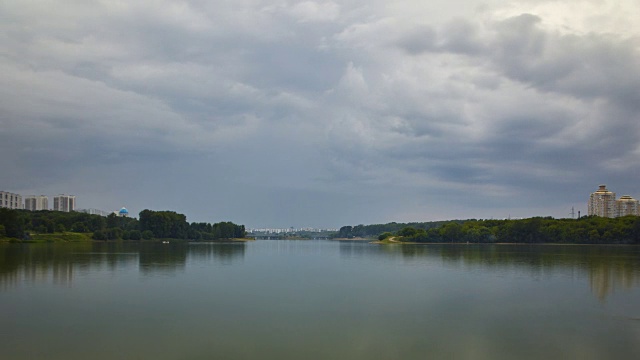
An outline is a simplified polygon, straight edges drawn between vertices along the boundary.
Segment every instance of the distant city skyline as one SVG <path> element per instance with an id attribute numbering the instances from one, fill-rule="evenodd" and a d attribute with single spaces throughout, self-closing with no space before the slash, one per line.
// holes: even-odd
<path id="1" fill-rule="evenodd" d="M 75 208 L 75 202 L 76 196 L 60 194 L 53 197 L 53 208 L 48 208 L 48 195 L 23 195 L 4 191 L 0 191 L 0 207 L 5 207 L 35 211 L 40 210 L 75 211 L 106 216 L 113 214 L 120 216 L 129 216 L 129 210 L 123 206 L 119 210 L 107 211 L 92 208 Z M 640 202 L 628 194 L 616 199 L 616 193 L 608 190 L 606 185 L 600 184 L 598 190 L 590 194 L 587 204 L 587 215 L 595 215 L 605 217 L 615 217 L 627 215 L 640 215 Z M 316 232 L 327 231 L 337 231 L 341 226 L 358 224 L 352 223 L 346 223 L 336 226 L 317 227 L 309 226 L 292 226 L 284 227 L 272 226 L 252 227 L 245 224 L 248 232 L 255 232 L 281 234 L 304 231 Z M 565 216 L 555 216 L 559 218 L 569 218 L 583 212 L 573 206 Z M 503 217 L 495 217 L 496 219 L 517 219 L 522 217 L 513 217 L 509 214 Z M 417 220 L 394 220 L 395 222 L 408 223 Z M 445 219 L 437 219 L 435 220 L 471 219 L 460 217 Z M 358 223 L 366 225 L 375 224 L 376 222 Z M 490 219 L 494 217 L 476 217 L 480 219 Z M 433 219 L 426 219 L 421 222 L 436 221 Z M 198 222 L 191 219 L 187 216 L 188 222 Z M 163 210 L 176 211 L 171 209 L 161 209 Z M 551 216 L 542 214 L 538 216 Z M 392 221 L 378 223 L 388 223 Z"/>
<path id="2" fill-rule="evenodd" d="M 640 171 L 640 3 L 635 0 L 491 0 L 429 1 L 407 0 L 283 1 L 272 4 L 264 1 L 210 2 L 199 0 L 144 2 L 73 1 L 33 2 L 9 0 L 2 2 L 0 80 L 0 189 L 26 195 L 74 193 L 81 208 L 118 209 L 125 205 L 134 216 L 144 209 L 177 211 L 195 222 L 230 221 L 253 228 L 298 226 L 339 227 L 343 225 L 478 218 L 568 217 L 572 209 L 587 214 L 587 197 L 600 182 L 638 198 L 640 189 L 636 175 Z"/>

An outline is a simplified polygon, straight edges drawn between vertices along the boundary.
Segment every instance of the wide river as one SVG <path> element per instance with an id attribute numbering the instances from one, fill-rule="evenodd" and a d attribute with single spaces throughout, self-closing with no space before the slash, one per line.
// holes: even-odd
<path id="1" fill-rule="evenodd" d="M 377 359 L 640 359 L 640 247 L 610 246 L 450 245 L 378 245 L 362 242 L 265 240 L 243 243 L 154 244 L 150 243 L 0 244 L 0 359 L 17 359 Z"/>

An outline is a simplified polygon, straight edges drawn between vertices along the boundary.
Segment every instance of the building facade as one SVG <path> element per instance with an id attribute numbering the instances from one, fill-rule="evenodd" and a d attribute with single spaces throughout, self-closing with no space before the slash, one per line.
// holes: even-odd
<path id="1" fill-rule="evenodd" d="M 609 217 L 611 218 L 616 217 L 616 194 L 606 189 L 606 185 L 600 185 L 598 190 L 590 195 L 588 206 L 588 215 L 594 215 L 602 217 Z"/>
<path id="2" fill-rule="evenodd" d="M 54 196 L 53 201 L 53 210 L 58 211 L 68 212 L 75 211 L 76 207 L 76 197 L 72 195 L 66 195 L 62 194 L 57 196 Z"/>
<path id="3" fill-rule="evenodd" d="M 588 207 L 588 215 L 592 215 L 612 218 L 630 215 L 640 216 L 640 206 L 639 201 L 628 195 L 624 195 L 616 200 L 616 194 L 606 189 L 606 185 L 600 185 L 598 190 L 590 195 Z"/>
<path id="4" fill-rule="evenodd" d="M 76 211 L 80 212 L 94 215 L 98 215 L 106 217 L 107 216 L 111 213 L 110 212 L 97 209 L 90 208 L 88 209 L 79 209 Z"/>
<path id="5" fill-rule="evenodd" d="M 32 195 L 30 196 L 26 196 L 24 200 L 24 209 L 32 211 L 47 210 L 49 209 L 48 201 L 48 197 L 45 195 L 36 196 Z"/>
<path id="6" fill-rule="evenodd" d="M 0 191 L 0 207 L 4 208 L 15 209 L 23 209 L 22 199 L 21 195 L 3 191 Z"/>
<path id="7" fill-rule="evenodd" d="M 622 195 L 616 202 L 616 216 L 620 217 L 623 216 L 632 215 L 639 216 L 639 202 L 635 199 L 628 195 Z"/>

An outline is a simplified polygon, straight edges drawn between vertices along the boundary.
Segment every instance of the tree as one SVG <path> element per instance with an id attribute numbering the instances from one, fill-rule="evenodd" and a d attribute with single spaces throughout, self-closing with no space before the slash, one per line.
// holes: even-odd
<path id="1" fill-rule="evenodd" d="M 172 211 L 153 211 L 145 209 L 139 213 L 140 218 L 139 222 L 140 230 L 144 232 L 144 231 L 148 230 L 152 232 L 154 237 L 159 238 L 175 238 L 186 239 L 188 236 L 189 225 L 186 221 L 186 216 Z"/>
<path id="2" fill-rule="evenodd" d="M 340 228 L 338 233 L 338 237 L 343 238 L 349 238 L 353 237 L 352 232 L 353 227 L 351 226 L 344 226 Z"/>
<path id="3" fill-rule="evenodd" d="M 5 231 L 6 237 L 15 238 L 21 239 L 24 235 L 25 225 L 24 220 L 18 211 L 11 209 L 4 208 L 0 208 L 0 225 L 3 225 L 5 227 Z"/>
<path id="4" fill-rule="evenodd" d="M 444 241 L 450 242 L 461 241 L 462 229 L 461 225 L 457 223 L 449 223 L 441 228 L 441 234 Z"/>
<path id="5" fill-rule="evenodd" d="M 142 235 L 140 231 L 138 230 L 133 230 L 129 232 L 129 236 L 130 240 L 140 240 Z"/>
<path id="6" fill-rule="evenodd" d="M 87 227 L 84 222 L 77 222 L 73 224 L 70 231 L 82 233 L 88 232 L 88 231 Z"/>
<path id="7" fill-rule="evenodd" d="M 94 232 L 92 238 L 95 240 L 107 240 L 107 237 L 104 231 L 100 230 L 98 230 Z"/>
<path id="8" fill-rule="evenodd" d="M 113 228 L 120 227 L 120 220 L 116 214 L 112 213 L 108 215 L 106 219 L 106 227 L 109 228 Z"/>

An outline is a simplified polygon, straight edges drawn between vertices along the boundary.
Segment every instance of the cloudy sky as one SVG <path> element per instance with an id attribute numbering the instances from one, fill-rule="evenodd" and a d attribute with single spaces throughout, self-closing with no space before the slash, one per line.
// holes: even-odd
<path id="1" fill-rule="evenodd" d="M 117 209 L 125 205 L 133 214 L 145 209 L 181 211 L 192 221 L 232 221 L 252 227 L 333 226 L 462 218 L 491 218 L 543 216 L 568 217 L 572 207 L 585 213 L 588 195 L 602 182 L 619 195 L 640 196 L 640 4 L 635 0 L 429 0 L 355 0 L 333 1 L 258 0 L 101 0 L 2 0 L 0 10 L 0 190 L 23 194 L 75 194 L 80 208 Z"/>

